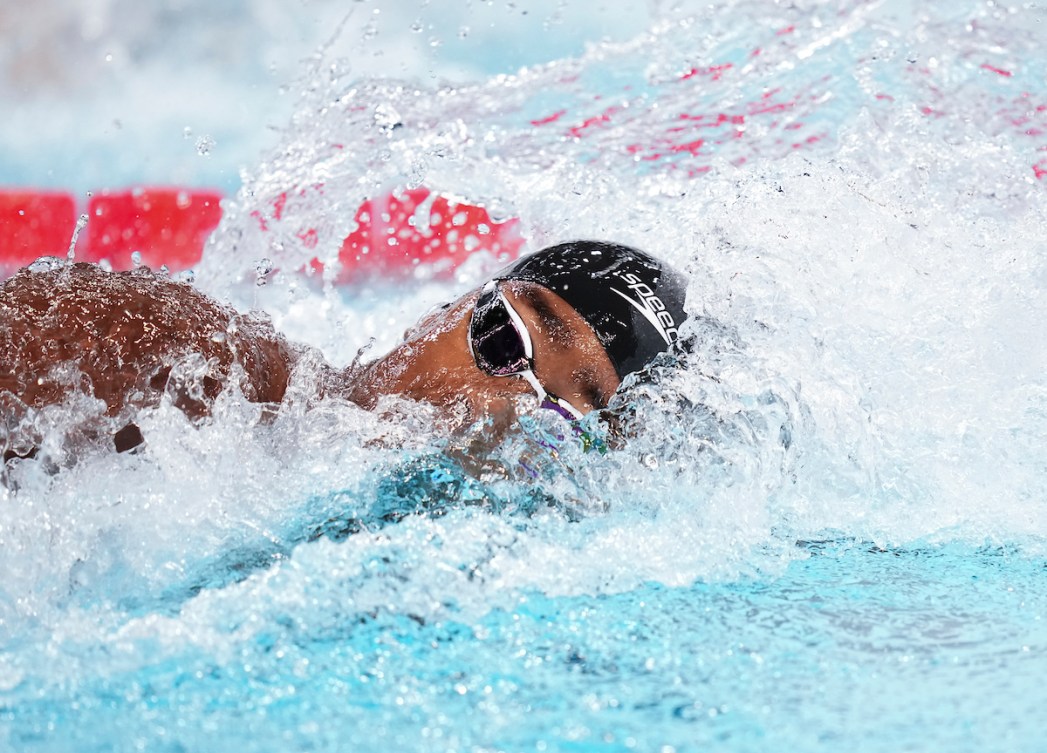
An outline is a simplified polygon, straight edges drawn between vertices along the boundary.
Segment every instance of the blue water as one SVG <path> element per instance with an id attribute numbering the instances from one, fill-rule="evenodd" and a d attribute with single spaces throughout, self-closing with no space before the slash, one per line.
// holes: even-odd
<path id="1" fill-rule="evenodd" d="M 56 688 L 24 687 L 22 702 L 2 715 L 12 749 L 89 750 L 282 749 L 427 750 L 803 750 L 848 748 L 866 750 L 1042 750 L 1042 654 L 1047 636 L 1044 565 L 999 547 L 940 546 L 882 550 L 852 541 L 802 544 L 804 557 L 778 576 L 670 588 L 653 583 L 619 594 L 551 597 L 535 592 L 520 593 L 511 604 L 470 619 L 448 604 L 446 617 L 430 621 L 392 607 L 356 614 L 348 588 L 344 608 L 320 617 L 290 603 L 219 654 L 192 644 L 158 649 L 160 656 L 130 671 L 121 666 L 135 651 L 156 651 L 119 642 L 68 657 L 95 670 Z M 292 562 L 272 573 L 268 587 L 277 593 L 294 579 Z M 247 614 L 228 614 L 222 627 L 227 636 L 243 630 Z M 379 559 L 368 563 L 368 580 L 394 576 Z"/>
<path id="2" fill-rule="evenodd" d="M 424 309 L 472 288 L 501 262 L 482 247 L 447 281 L 431 280 L 423 267 L 410 281 L 343 289 L 287 272 L 315 255 L 332 262 L 363 197 L 420 184 L 518 218 L 531 247 L 570 237 L 609 237 L 650 248 L 688 271 L 693 354 L 663 362 L 615 399 L 631 440 L 603 455 L 564 440 L 557 416 L 536 416 L 483 454 L 433 428 L 440 422 L 426 407 L 391 400 L 375 415 L 338 402 L 309 405 L 309 373 L 299 374 L 292 398 L 270 422 L 233 388 L 222 394 L 211 421 L 195 427 L 168 403 L 141 416 L 148 452 L 69 458 L 65 436 L 99 407 L 81 398 L 37 419 L 48 453 L 66 466 L 55 476 L 33 461 L 12 467 L 0 499 L 0 749 L 19 751 L 165 750 L 674 751 L 1042 751 L 1047 659 L 1047 349 L 1042 340 L 1047 272 L 1047 20 L 1041 7 L 970 2 L 785 6 L 733 1 L 712 8 L 654 3 L 645 22 L 582 48 L 558 49 L 517 72 L 473 71 L 452 84 L 427 78 L 424 63 L 395 82 L 365 76 L 334 47 L 303 63 L 289 94 L 296 102 L 273 147 L 252 160 L 196 275 L 199 287 L 270 315 L 279 329 L 345 364 L 373 337 L 367 358 L 391 346 Z M 262 256 L 281 271 L 259 286 L 255 270 Z M 471 452 L 488 463 L 467 473 L 456 458 Z M 373 43 L 400 50 L 388 26 Z M 280 219 L 272 204 L 288 193 Z"/>

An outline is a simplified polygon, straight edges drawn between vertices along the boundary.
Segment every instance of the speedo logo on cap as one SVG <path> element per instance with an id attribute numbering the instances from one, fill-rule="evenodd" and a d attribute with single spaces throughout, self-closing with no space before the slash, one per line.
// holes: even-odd
<path id="1" fill-rule="evenodd" d="M 653 289 L 634 273 L 617 274 L 618 276 L 637 297 L 636 298 L 614 287 L 609 288 L 615 293 L 627 301 L 643 315 L 658 332 L 668 345 L 678 338 L 677 325 L 672 315 L 667 309 L 664 303 L 655 293 Z"/>

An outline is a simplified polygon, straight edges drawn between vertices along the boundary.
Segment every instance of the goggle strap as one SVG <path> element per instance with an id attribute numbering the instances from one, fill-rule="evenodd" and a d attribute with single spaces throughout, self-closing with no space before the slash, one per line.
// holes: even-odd
<path id="1" fill-rule="evenodd" d="M 547 392 L 540 383 L 532 370 L 527 370 L 519 373 L 519 375 L 525 378 L 525 379 L 536 392 L 540 402 L 549 400 L 549 396 Z"/>
<path id="2" fill-rule="evenodd" d="M 538 396 L 540 403 L 547 403 L 562 414 L 566 413 L 565 418 L 576 420 L 580 420 L 584 418 L 584 414 L 579 411 L 567 401 L 559 398 L 548 393 L 540 383 L 531 369 L 520 373 L 536 392 Z"/>
<path id="3" fill-rule="evenodd" d="M 553 402 L 560 408 L 566 411 L 576 420 L 581 420 L 584 418 L 584 414 L 577 410 L 572 404 L 567 401 L 547 395 L 545 399 Z"/>

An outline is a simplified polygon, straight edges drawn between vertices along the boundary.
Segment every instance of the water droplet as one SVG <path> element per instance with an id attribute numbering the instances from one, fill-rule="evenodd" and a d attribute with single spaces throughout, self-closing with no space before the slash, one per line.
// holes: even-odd
<path id="1" fill-rule="evenodd" d="M 42 273 L 51 271 L 63 267 L 66 262 L 61 258 L 53 256 L 43 256 L 30 263 L 27 268 L 30 272 L 37 273 Z"/>
<path id="2" fill-rule="evenodd" d="M 458 33 L 458 37 L 462 39 L 466 38 L 469 34 L 471 30 L 469 26 L 464 25 L 459 28 Z"/>
<path id="3" fill-rule="evenodd" d="M 216 141 L 209 135 L 202 135 L 195 143 L 196 150 L 199 155 L 205 157 L 209 156 L 216 145 Z"/>
<path id="4" fill-rule="evenodd" d="M 428 167 L 427 163 L 423 160 L 418 160 L 412 163 L 406 175 L 407 180 L 406 183 L 407 188 L 412 189 L 420 187 L 423 183 L 427 173 Z"/>
<path id="5" fill-rule="evenodd" d="M 112 62 L 113 58 L 113 54 L 111 53 L 106 53 L 104 57 L 105 62 L 109 63 Z"/>
<path id="6" fill-rule="evenodd" d="M 651 469 L 655 469 L 658 468 L 659 464 L 658 458 L 652 454 L 647 454 L 643 456 L 642 462 L 645 466 Z"/>
<path id="7" fill-rule="evenodd" d="M 70 242 L 67 254 L 68 261 L 72 262 L 75 257 L 75 248 L 79 234 L 88 224 L 88 214 L 81 214 L 76 223 Z"/>
<path id="8" fill-rule="evenodd" d="M 133 268 L 136 269 L 140 268 L 143 264 L 142 255 L 140 251 L 136 250 L 131 253 L 131 260 Z"/>
<path id="9" fill-rule="evenodd" d="M 173 277 L 174 281 L 185 284 L 192 284 L 195 280 L 195 272 L 190 269 L 178 273 Z"/>
<path id="10" fill-rule="evenodd" d="M 263 258 L 256 263 L 255 270 L 257 274 L 256 285 L 260 287 L 267 285 L 267 276 L 273 272 L 273 262 L 268 258 Z"/>
<path id="11" fill-rule="evenodd" d="M 396 129 L 402 127 L 401 117 L 398 111 L 392 106 L 388 104 L 383 103 L 377 105 L 374 110 L 374 122 L 383 133 L 390 133 Z"/>
<path id="12" fill-rule="evenodd" d="M 413 22 L 410 26 L 411 31 L 416 33 L 420 33 L 424 30 L 424 26 L 420 19 Z"/>
<path id="13" fill-rule="evenodd" d="M 191 127 L 187 126 L 183 128 L 183 138 L 187 140 L 191 138 L 193 133 Z"/>

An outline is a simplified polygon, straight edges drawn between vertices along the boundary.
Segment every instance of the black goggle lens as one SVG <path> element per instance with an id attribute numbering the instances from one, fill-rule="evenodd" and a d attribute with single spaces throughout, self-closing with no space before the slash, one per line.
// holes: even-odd
<path id="1" fill-rule="evenodd" d="M 497 295 L 496 289 L 492 288 L 483 293 L 477 302 L 470 324 L 470 336 L 473 354 L 478 366 L 486 373 L 492 376 L 508 376 L 517 374 L 530 368 L 523 339 L 513 323 L 508 312 Z"/>

